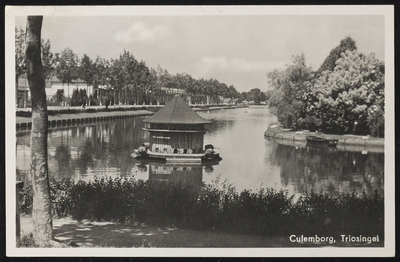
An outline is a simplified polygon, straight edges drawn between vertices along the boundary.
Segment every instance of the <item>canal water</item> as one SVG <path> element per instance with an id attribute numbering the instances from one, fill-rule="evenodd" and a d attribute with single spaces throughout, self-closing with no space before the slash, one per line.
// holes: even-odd
<path id="1" fill-rule="evenodd" d="M 114 120 L 86 125 L 49 130 L 49 174 L 56 179 L 69 178 L 77 180 L 89 180 L 96 176 L 122 177 L 189 184 L 198 188 L 210 183 L 228 184 L 240 191 L 247 189 L 255 191 L 263 186 L 287 190 L 291 194 L 301 193 L 305 191 L 329 192 L 336 194 L 341 192 L 372 193 L 376 190 L 383 195 L 384 191 L 384 154 L 358 150 L 348 151 L 300 146 L 283 145 L 271 140 L 264 138 L 264 133 L 270 124 L 276 122 L 276 117 L 270 114 L 266 107 L 255 107 L 206 111 L 198 113 L 206 119 L 211 119 L 213 123 L 205 136 L 205 144 L 212 144 L 217 147 L 223 160 L 217 165 L 197 166 L 172 165 L 136 161 L 131 156 L 132 152 L 147 140 L 147 135 L 142 129 L 142 117 Z M 30 151 L 30 132 L 18 132 L 16 146 L 16 165 L 17 177 L 29 179 Z"/>

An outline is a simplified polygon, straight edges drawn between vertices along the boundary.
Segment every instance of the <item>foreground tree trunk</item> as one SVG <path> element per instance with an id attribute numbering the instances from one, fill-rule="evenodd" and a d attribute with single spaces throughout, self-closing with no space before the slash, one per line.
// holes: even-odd
<path id="1" fill-rule="evenodd" d="M 33 190 L 33 203 L 32 216 L 34 229 L 33 234 L 36 243 L 40 246 L 47 246 L 53 238 L 53 233 L 50 196 L 48 171 L 47 152 L 48 120 L 48 116 L 46 99 L 44 73 L 41 62 L 41 38 L 42 16 L 28 16 L 27 22 L 26 49 L 27 73 L 28 82 L 31 93 L 32 113 L 31 150 L 31 163 L 30 172 Z"/>

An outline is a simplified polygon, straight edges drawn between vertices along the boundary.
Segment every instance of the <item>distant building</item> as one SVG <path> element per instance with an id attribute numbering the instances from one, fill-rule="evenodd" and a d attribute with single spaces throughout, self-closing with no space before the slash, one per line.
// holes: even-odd
<path id="1" fill-rule="evenodd" d="M 58 90 L 63 90 L 64 97 L 72 97 L 73 91 L 76 89 L 81 89 L 86 90 L 88 96 L 93 95 L 93 86 L 91 85 L 87 85 L 84 81 L 79 79 L 77 80 L 73 80 L 71 84 L 64 83 L 59 79 L 55 76 L 53 76 L 46 84 L 46 95 L 48 99 L 50 99 L 56 94 Z"/>
<path id="2" fill-rule="evenodd" d="M 87 86 L 85 82 L 81 80 L 76 80 L 72 81 L 69 85 L 65 83 L 63 84 L 61 80 L 60 80 L 54 75 L 50 80 L 46 82 L 45 86 L 46 96 L 48 100 L 51 100 L 57 92 L 59 90 L 63 90 L 64 97 L 72 97 L 74 89 L 81 89 L 86 90 L 88 96 L 93 95 L 94 89 L 92 85 Z M 28 82 L 26 76 L 23 76 L 18 79 L 18 90 L 16 95 L 16 99 L 17 107 L 23 107 L 30 106 L 30 101 L 31 97 Z"/>

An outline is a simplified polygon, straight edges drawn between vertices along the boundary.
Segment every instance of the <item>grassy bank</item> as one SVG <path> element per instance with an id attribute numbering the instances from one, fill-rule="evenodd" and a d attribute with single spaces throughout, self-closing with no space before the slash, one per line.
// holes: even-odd
<path id="1" fill-rule="evenodd" d="M 194 190 L 187 186 L 161 183 L 157 182 L 136 180 L 101 178 L 88 182 L 80 181 L 76 183 L 70 180 L 51 181 L 51 196 L 53 204 L 54 215 L 59 218 L 69 216 L 79 221 L 86 219 L 92 221 L 109 221 L 125 223 L 145 223 L 150 226 L 161 227 L 174 227 L 190 230 L 211 230 L 218 232 L 264 236 L 313 235 L 319 235 L 334 236 L 338 238 L 343 234 L 360 235 L 379 235 L 383 240 L 384 222 L 384 204 L 383 197 L 377 194 L 372 196 L 351 194 L 343 194 L 336 196 L 323 193 L 311 193 L 303 194 L 296 200 L 285 191 L 277 191 L 267 188 L 262 188 L 258 192 L 246 191 L 238 192 L 231 186 L 224 184 L 216 184 L 207 186 L 200 190 Z M 20 194 L 20 209 L 22 214 L 30 214 L 32 206 L 32 195 L 30 183 L 25 183 L 24 187 Z"/>

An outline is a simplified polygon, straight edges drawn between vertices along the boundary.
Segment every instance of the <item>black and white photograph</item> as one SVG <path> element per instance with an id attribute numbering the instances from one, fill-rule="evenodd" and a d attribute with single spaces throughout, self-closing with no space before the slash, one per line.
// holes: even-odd
<path id="1" fill-rule="evenodd" d="M 5 6 L 6 196 L 6 256 L 17 257 L 56 256 L 200 257 L 390 257 L 395 255 L 394 163 L 394 6 L 339 6 Z"/>

